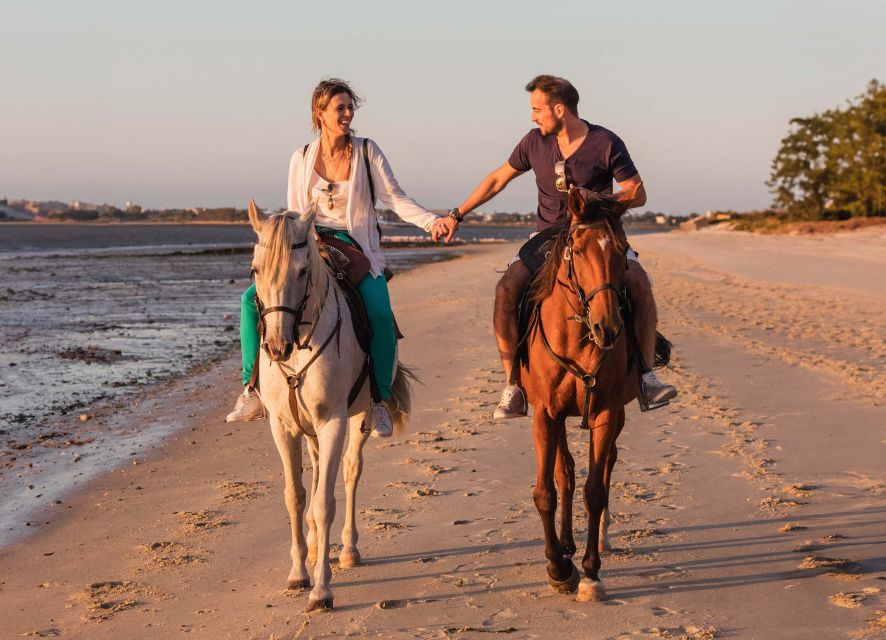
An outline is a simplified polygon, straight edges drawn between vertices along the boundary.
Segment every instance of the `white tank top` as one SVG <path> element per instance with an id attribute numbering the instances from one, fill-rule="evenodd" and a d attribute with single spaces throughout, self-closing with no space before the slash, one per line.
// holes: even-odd
<path id="1" fill-rule="evenodd" d="M 310 201 L 316 202 L 317 213 L 314 224 L 338 230 L 347 230 L 347 208 L 350 191 L 349 181 L 343 181 L 332 184 L 325 180 L 314 169 L 309 184 Z"/>

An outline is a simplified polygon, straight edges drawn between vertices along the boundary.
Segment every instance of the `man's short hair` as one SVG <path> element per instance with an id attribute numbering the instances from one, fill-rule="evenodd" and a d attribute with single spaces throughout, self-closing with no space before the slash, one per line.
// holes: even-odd
<path id="1" fill-rule="evenodd" d="M 527 92 L 532 92 L 538 90 L 545 94 L 551 106 L 558 103 L 563 104 L 573 115 L 578 116 L 577 106 L 579 101 L 579 94 L 575 87 L 566 79 L 550 75 L 539 75 L 530 81 L 525 88 Z"/>

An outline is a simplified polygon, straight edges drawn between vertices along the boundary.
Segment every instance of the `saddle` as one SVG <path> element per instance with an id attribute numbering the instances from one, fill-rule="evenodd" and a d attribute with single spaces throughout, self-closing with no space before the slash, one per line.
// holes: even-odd
<path id="1" fill-rule="evenodd" d="M 323 230 L 320 234 L 318 246 L 321 255 L 333 274 L 336 285 L 347 302 L 355 335 L 358 343 L 366 358 L 363 369 L 357 382 L 354 386 L 354 390 L 359 391 L 368 375 L 370 382 L 370 389 L 372 397 L 375 402 L 381 401 L 370 356 L 372 332 L 364 302 L 357 288 L 358 284 L 370 272 L 370 263 L 355 241 L 348 236 L 353 244 L 349 243 L 332 233 L 328 233 Z M 395 336 L 397 340 L 403 339 L 403 335 L 400 331 L 395 318 L 394 323 Z M 384 274 L 389 281 L 394 274 L 386 267 Z M 353 402 L 349 398 L 349 405 Z"/>

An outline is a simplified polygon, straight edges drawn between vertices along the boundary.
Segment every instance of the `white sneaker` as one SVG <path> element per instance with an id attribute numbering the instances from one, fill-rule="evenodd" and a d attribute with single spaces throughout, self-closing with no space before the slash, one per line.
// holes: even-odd
<path id="1" fill-rule="evenodd" d="M 368 412 L 366 418 L 366 426 L 371 432 L 371 436 L 386 438 L 391 437 L 393 433 L 393 427 L 391 415 L 387 407 L 384 403 L 373 403 Z"/>
<path id="2" fill-rule="evenodd" d="M 642 411 L 646 411 L 656 409 L 667 405 L 677 394 L 677 390 L 674 386 L 663 383 L 658 379 L 654 371 L 650 371 L 642 375 L 640 393 L 638 399 L 639 404 Z"/>
<path id="3" fill-rule="evenodd" d="M 247 386 L 244 391 L 238 398 L 233 411 L 228 414 L 225 422 L 246 421 L 250 421 L 263 418 L 265 417 L 265 411 L 257 390 L 251 387 Z"/>
<path id="4" fill-rule="evenodd" d="M 510 419 L 527 415 L 527 403 L 524 391 L 518 385 L 509 385 L 504 388 L 499 405 L 495 409 L 493 417 L 496 419 Z"/>

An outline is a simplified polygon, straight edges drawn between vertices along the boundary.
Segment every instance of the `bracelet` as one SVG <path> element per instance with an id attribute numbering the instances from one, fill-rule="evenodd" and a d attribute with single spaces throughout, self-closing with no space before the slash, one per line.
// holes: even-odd
<path id="1" fill-rule="evenodd" d="M 454 220 L 459 223 L 463 220 L 464 216 L 456 206 L 448 212 L 448 217 Z"/>

